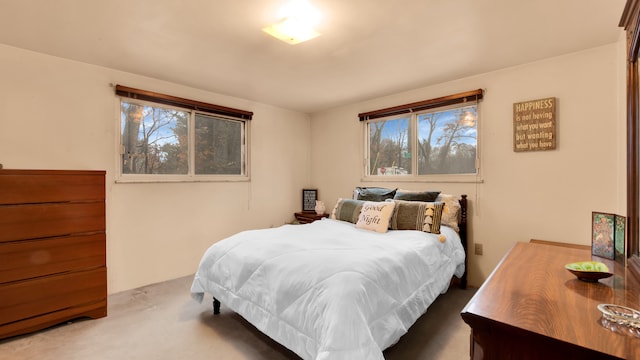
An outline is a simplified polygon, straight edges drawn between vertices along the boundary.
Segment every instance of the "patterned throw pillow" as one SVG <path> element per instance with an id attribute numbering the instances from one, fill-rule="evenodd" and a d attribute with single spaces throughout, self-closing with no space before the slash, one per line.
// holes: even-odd
<path id="1" fill-rule="evenodd" d="M 434 202 L 437 198 L 441 191 L 418 191 L 404 190 L 398 189 L 395 194 L 393 200 L 417 201 L 428 202 Z"/>
<path id="2" fill-rule="evenodd" d="M 357 221 L 364 201 L 359 200 L 347 199 L 339 198 L 331 213 L 330 218 L 332 219 L 350 222 L 355 224 Z"/>
<path id="3" fill-rule="evenodd" d="M 354 193 L 355 199 L 367 201 L 384 201 L 387 199 L 393 199 L 396 193 L 396 189 L 392 189 L 377 187 L 356 187 Z"/>
<path id="4" fill-rule="evenodd" d="M 394 201 L 386 202 L 370 202 L 368 201 L 363 204 L 356 226 L 358 228 L 375 231 L 375 232 L 386 233 L 389 227 L 389 222 L 393 213 L 395 205 Z"/>
<path id="5" fill-rule="evenodd" d="M 448 226 L 452 228 L 456 231 L 459 231 L 458 223 L 460 218 L 460 214 L 461 208 L 457 197 L 452 195 L 444 194 L 439 194 L 437 201 L 440 201 L 444 203 L 444 205 L 441 224 Z"/>
<path id="6" fill-rule="evenodd" d="M 444 204 L 440 202 L 423 202 L 413 201 L 393 200 L 396 204 L 390 223 L 391 230 L 417 230 L 435 234 L 440 234 L 440 229 L 441 219 L 443 212 Z"/>

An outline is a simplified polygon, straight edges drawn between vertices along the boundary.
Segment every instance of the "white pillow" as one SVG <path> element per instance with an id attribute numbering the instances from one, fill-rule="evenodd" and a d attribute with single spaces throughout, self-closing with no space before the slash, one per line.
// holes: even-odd
<path id="1" fill-rule="evenodd" d="M 445 225 L 450 227 L 454 229 L 455 231 L 459 231 L 458 222 L 460 218 L 460 214 L 461 208 L 457 197 L 452 195 L 444 194 L 440 194 L 436 201 L 444 202 L 444 207 L 442 213 L 441 221 L 441 225 Z"/>
<path id="2" fill-rule="evenodd" d="M 387 232 L 392 214 L 395 206 L 395 202 L 374 202 L 366 201 L 362 206 L 356 225 L 357 228 L 359 228 L 373 231 L 383 233 Z"/>

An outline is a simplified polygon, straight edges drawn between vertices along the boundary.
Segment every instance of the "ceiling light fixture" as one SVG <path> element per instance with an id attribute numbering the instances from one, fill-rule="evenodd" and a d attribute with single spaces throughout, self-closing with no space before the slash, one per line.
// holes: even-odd
<path id="1" fill-rule="evenodd" d="M 313 28 L 320 21 L 320 13 L 305 0 L 293 0 L 284 6 L 280 12 L 280 21 L 262 29 L 265 32 L 278 39 L 293 45 L 310 40 L 322 34 Z"/>

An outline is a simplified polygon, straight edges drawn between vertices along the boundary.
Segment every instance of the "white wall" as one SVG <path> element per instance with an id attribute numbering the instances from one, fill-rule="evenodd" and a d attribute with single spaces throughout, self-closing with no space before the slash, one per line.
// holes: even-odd
<path id="1" fill-rule="evenodd" d="M 535 239 L 590 245 L 591 211 L 599 211 L 625 214 L 625 144 L 624 109 L 620 99 L 624 99 L 624 55 L 618 43 L 506 69 L 337 108 L 312 115 L 311 125 L 312 143 L 312 185 L 319 188 L 320 195 L 329 207 L 334 205 L 337 197 L 350 197 L 354 186 L 379 186 L 439 190 L 448 193 L 469 195 L 471 213 L 470 248 L 476 243 L 484 244 L 484 256 L 469 255 L 469 283 L 478 286 L 483 282 L 514 242 Z M 374 183 L 362 181 L 364 150 L 363 126 L 358 120 L 357 113 L 453 94 L 480 88 L 487 89 L 480 105 L 479 132 L 479 151 L 482 183 Z M 513 103 L 548 97 L 557 97 L 557 149 L 550 151 L 517 153 L 513 152 Z"/>
<path id="2" fill-rule="evenodd" d="M 293 212 L 300 209 L 301 189 L 310 186 L 310 121 L 307 115 L 248 101 L 130 74 L 0 45 L 0 161 L 7 169 L 98 169 L 107 171 L 106 182 L 108 292 L 112 293 L 193 273 L 204 250 L 212 243 L 240 230 L 280 225 L 293 219 Z M 115 95 L 110 83 L 114 83 L 251 111 L 255 113 L 251 125 L 251 181 L 235 183 L 197 183 L 115 184 L 119 100 Z"/>
<path id="3" fill-rule="evenodd" d="M 330 208 L 338 197 L 350 197 L 354 186 L 386 185 L 415 189 L 437 189 L 448 193 L 469 194 L 471 214 L 470 247 L 476 242 L 484 244 L 484 256 L 469 255 L 469 281 L 479 286 L 514 242 L 534 238 L 589 245 L 591 210 L 625 214 L 624 42 L 615 44 L 354 104 L 308 116 L 275 107 L 130 74 L 0 45 L 0 162 L 8 169 L 103 169 L 107 171 L 107 256 L 110 293 L 193 273 L 203 251 L 215 241 L 243 229 L 274 226 L 292 220 L 292 213 L 300 208 L 300 188 L 318 187 L 320 197 Z M 110 82 L 253 111 L 255 115 L 251 123 L 251 183 L 115 184 L 118 101 Z M 357 113 L 478 88 L 487 89 L 480 107 L 480 155 L 482 184 L 425 183 L 363 183 L 363 134 Z M 512 103 L 553 96 L 558 99 L 558 149 L 545 152 L 513 153 Z"/>

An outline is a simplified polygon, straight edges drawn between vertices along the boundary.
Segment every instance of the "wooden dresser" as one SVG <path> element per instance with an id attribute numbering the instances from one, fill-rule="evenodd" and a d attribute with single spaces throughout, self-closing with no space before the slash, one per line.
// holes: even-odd
<path id="1" fill-rule="evenodd" d="M 0 170 L 0 338 L 27 333 L 78 317 L 103 318 L 107 313 L 107 295 L 105 215 L 105 171 L 17 170 Z"/>
<path id="2" fill-rule="evenodd" d="M 621 265 L 591 255 L 590 249 L 561 247 L 537 243 L 516 243 L 462 311 L 462 318 L 472 328 L 471 359 L 640 359 L 640 338 L 628 334 L 625 327 L 618 326 L 612 331 L 596 306 L 601 303 L 621 305 L 640 310 L 640 286 L 637 280 Z M 567 263 L 591 260 L 606 262 L 614 276 L 592 283 L 579 280 L 563 267 Z"/>

